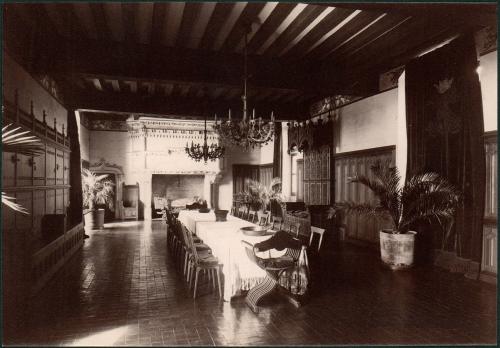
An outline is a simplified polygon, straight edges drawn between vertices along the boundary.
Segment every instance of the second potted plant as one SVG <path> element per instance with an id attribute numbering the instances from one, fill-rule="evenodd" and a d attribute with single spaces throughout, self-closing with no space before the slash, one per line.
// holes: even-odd
<path id="1" fill-rule="evenodd" d="M 114 194 L 113 188 L 114 184 L 109 180 L 105 180 L 108 176 L 107 174 L 101 175 L 97 175 L 89 170 L 87 169 L 82 169 L 82 180 L 83 204 L 84 208 L 90 210 L 85 215 L 85 225 L 91 229 L 103 229 L 105 209 L 101 208 L 97 208 L 99 204 L 106 204 L 110 209 L 113 205 L 113 201 L 112 198 Z"/>
<path id="2" fill-rule="evenodd" d="M 352 213 L 372 216 L 391 222 L 391 228 L 380 231 L 380 244 L 382 261 L 392 269 L 396 270 L 412 266 L 414 261 L 414 244 L 416 232 L 410 230 L 413 224 L 423 220 L 431 222 L 437 222 L 442 228 L 454 220 L 455 211 L 461 196 L 457 189 L 442 177 L 435 173 L 425 173 L 415 175 L 407 179 L 403 187 L 400 182 L 401 178 L 396 167 L 384 166 L 378 160 L 371 168 L 373 177 L 359 175 L 349 178 L 350 183 L 358 183 L 366 186 L 373 192 L 377 201 L 373 203 L 360 203 L 346 202 L 339 205 L 348 213 Z"/>
<path id="3" fill-rule="evenodd" d="M 268 186 L 255 180 L 249 180 L 248 191 L 243 192 L 243 201 L 247 203 L 251 208 L 265 212 L 269 209 L 270 202 L 273 201 L 282 202 L 281 193 L 281 178 L 276 177 L 271 180 Z"/>

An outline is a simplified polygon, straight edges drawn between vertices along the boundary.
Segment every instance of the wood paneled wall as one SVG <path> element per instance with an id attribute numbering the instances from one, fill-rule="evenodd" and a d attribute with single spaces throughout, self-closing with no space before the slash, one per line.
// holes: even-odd
<path id="1" fill-rule="evenodd" d="M 346 201 L 359 202 L 359 203 L 372 201 L 374 198 L 373 193 L 367 188 L 361 185 L 348 183 L 348 178 L 356 174 L 371 175 L 370 170 L 371 165 L 378 160 L 394 165 L 395 161 L 395 146 L 389 146 L 380 148 L 337 154 L 334 156 L 335 178 L 335 202 L 338 203 Z M 346 217 L 346 238 L 376 243 L 379 241 L 379 230 L 385 226 L 383 223 L 373 218 L 368 218 L 350 215 Z"/>
<path id="2" fill-rule="evenodd" d="M 9 124 L 28 130 L 41 139 L 45 151 L 40 156 L 29 156 L 6 152 L 2 152 L 2 191 L 13 198 L 27 210 L 29 214 L 22 214 L 5 207 L 2 208 L 2 264 L 4 332 L 15 332 L 21 330 L 29 315 L 28 298 L 36 294 L 83 243 L 84 233 L 82 222 L 75 226 L 68 232 L 64 217 L 58 227 L 51 226 L 42 231 L 42 218 L 50 214 L 66 214 L 69 204 L 70 182 L 70 139 L 66 133 L 67 125 L 57 125 L 56 118 L 43 112 L 43 121 L 38 120 L 33 111 L 33 101 L 30 112 L 20 109 L 17 92 L 13 101 L 3 99 L 3 127 Z M 54 119 L 53 125 L 47 123 L 47 117 Z"/>
<path id="3" fill-rule="evenodd" d="M 70 156 L 69 139 L 66 134 L 57 132 L 55 122 L 52 127 L 45 122 L 41 122 L 36 119 L 32 111 L 29 113 L 19 108 L 16 100 L 14 104 L 4 99 L 4 106 L 3 125 L 11 124 L 16 127 L 20 127 L 24 130 L 29 130 L 41 139 L 45 148 L 44 154 L 37 156 L 29 156 L 7 152 L 3 152 L 2 167 L 3 191 L 10 196 L 15 197 L 17 202 L 28 210 L 29 215 L 19 214 L 9 210 L 4 210 L 3 231 L 16 230 L 30 230 L 33 247 L 35 251 L 42 246 L 41 223 L 42 217 L 47 214 L 66 214 L 66 209 L 69 204 L 69 166 Z M 44 120 L 48 117 L 44 113 Z"/>
<path id="4" fill-rule="evenodd" d="M 498 165 L 497 144 L 497 131 L 485 134 L 486 174 L 485 207 L 485 212 L 483 230 L 483 235 L 482 271 L 496 275 L 497 271 L 498 240 L 497 229 L 497 220 L 498 198 L 497 194 L 498 184 L 498 174 L 497 169 Z"/>

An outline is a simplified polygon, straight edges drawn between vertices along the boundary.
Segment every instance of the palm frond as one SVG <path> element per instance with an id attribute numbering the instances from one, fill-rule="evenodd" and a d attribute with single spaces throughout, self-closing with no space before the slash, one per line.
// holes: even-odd
<path id="1" fill-rule="evenodd" d="M 82 171 L 82 181 L 83 201 L 83 205 L 93 210 L 96 204 L 106 204 L 111 208 L 113 204 L 112 198 L 114 194 L 114 188 L 113 190 L 114 183 L 109 180 L 104 180 L 109 174 L 97 175 L 94 173 L 87 169 L 83 168 Z"/>
<path id="2" fill-rule="evenodd" d="M 281 179 L 275 176 L 268 185 L 266 185 L 256 180 L 248 179 L 247 182 L 248 186 L 248 190 L 242 193 L 248 203 L 252 205 L 257 209 L 266 209 L 271 201 L 275 201 L 282 202 L 281 189 Z"/>
<path id="3" fill-rule="evenodd" d="M 32 135 L 30 131 L 24 131 L 19 127 L 15 128 L 10 124 L 2 127 L 2 151 L 7 152 L 12 152 L 30 156 L 32 155 L 36 156 L 41 154 L 45 152 L 44 146 L 40 139 L 36 136 Z"/>
<path id="4" fill-rule="evenodd" d="M 386 165 L 382 165 L 381 161 L 376 161 L 371 167 L 372 178 L 366 175 L 357 175 L 348 180 L 353 183 L 358 183 L 364 185 L 372 191 L 379 201 L 379 206 L 384 209 L 392 219 L 395 227 L 397 229 L 400 222 L 401 210 L 401 202 L 400 197 L 401 193 L 400 184 L 401 179 L 397 168 Z"/>
<path id="5" fill-rule="evenodd" d="M 15 198 L 13 197 L 7 196 L 3 191 L 2 193 L 2 204 L 3 204 L 12 209 L 20 213 L 26 214 L 30 214 L 29 213 L 26 208 L 14 202 Z"/>
<path id="6" fill-rule="evenodd" d="M 347 213 L 359 213 L 371 215 L 380 214 L 384 217 L 390 216 L 393 221 L 395 229 L 404 232 L 414 223 L 419 220 L 436 221 L 445 229 L 453 220 L 456 208 L 460 202 L 461 196 L 458 190 L 445 179 L 435 173 L 424 173 L 415 175 L 407 179 L 404 187 L 400 187 L 400 176 L 397 168 L 383 165 L 378 160 L 371 168 L 372 177 L 365 175 L 357 175 L 350 179 L 350 182 L 362 184 L 371 190 L 378 199 L 378 205 L 349 203 L 344 206 Z"/>

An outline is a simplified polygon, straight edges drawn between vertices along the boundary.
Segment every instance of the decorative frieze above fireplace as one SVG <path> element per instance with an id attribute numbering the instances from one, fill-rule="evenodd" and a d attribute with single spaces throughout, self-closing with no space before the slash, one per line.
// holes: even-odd
<path id="1" fill-rule="evenodd" d="M 182 120 L 177 120 L 143 117 L 136 119 L 130 118 L 127 122 L 130 142 L 127 154 L 127 172 L 131 174 L 127 181 L 139 183 L 140 199 L 144 205 L 144 219 L 150 219 L 152 215 L 153 198 L 152 193 L 152 174 L 177 175 L 203 175 L 203 192 L 201 198 L 205 199 L 211 205 L 210 199 L 212 195 L 211 189 L 217 189 L 216 185 L 210 185 L 215 183 L 217 175 L 221 170 L 221 163 L 217 160 L 206 164 L 194 161 L 188 157 L 185 151 L 186 143 L 199 143 L 203 141 L 203 135 L 204 125 L 202 121 Z M 207 139 L 209 146 L 212 142 L 219 143 L 218 135 L 212 131 L 212 122 L 208 122 L 208 130 Z"/>

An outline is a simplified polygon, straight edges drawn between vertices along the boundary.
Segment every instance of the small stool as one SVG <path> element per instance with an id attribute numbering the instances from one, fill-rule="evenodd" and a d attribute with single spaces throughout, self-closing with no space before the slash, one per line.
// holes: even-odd
<path id="1" fill-rule="evenodd" d="M 311 231 L 309 244 L 311 247 L 311 245 L 313 238 L 314 233 L 316 233 L 320 236 L 318 244 L 318 251 L 319 253 L 325 229 L 320 228 L 312 226 L 311 227 Z"/>

